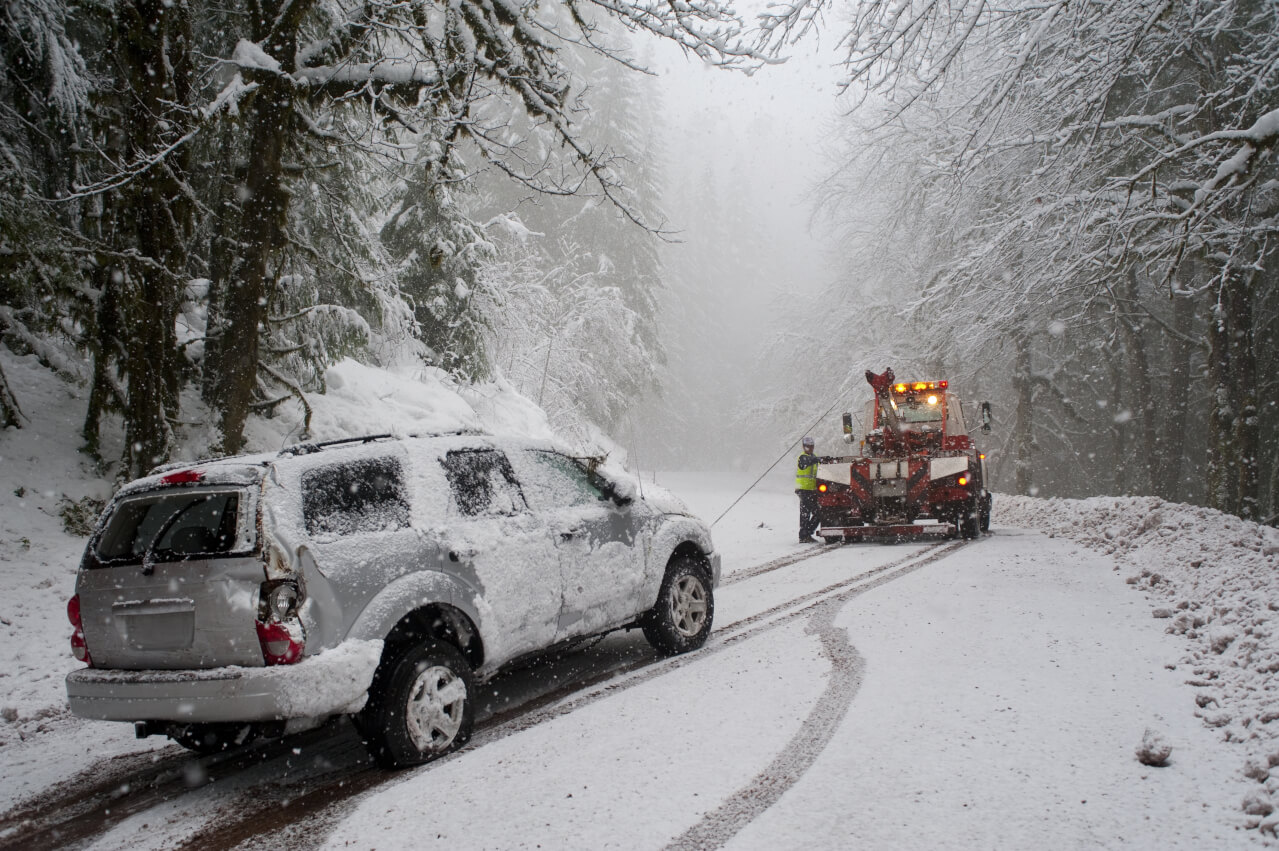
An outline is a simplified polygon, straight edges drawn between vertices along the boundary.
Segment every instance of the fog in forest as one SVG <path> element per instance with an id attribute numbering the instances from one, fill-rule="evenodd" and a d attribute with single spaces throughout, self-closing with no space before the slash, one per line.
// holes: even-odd
<path id="1" fill-rule="evenodd" d="M 997 491 L 1046 496 L 1150 494 L 1272 522 L 1279 511 L 1279 348 L 1276 344 L 1279 203 L 1274 67 L 1279 63 L 1279 8 L 1221 3 L 1167 8 L 1153 19 L 1141 3 L 1065 6 L 799 1 L 790 4 L 663 6 L 623 1 L 584 12 L 576 3 L 268 3 L 263 7 L 39 0 L 13 5 L 0 26 L 0 346 L 87 393 L 80 431 L 86 463 L 113 481 L 126 481 L 171 458 L 255 451 L 253 424 L 285 416 L 302 440 L 330 368 L 346 359 L 477 388 L 504 381 L 545 411 L 552 429 L 583 451 L 619 452 L 637 469 L 763 469 L 811 432 L 825 451 L 839 449 L 839 414 L 869 397 L 862 372 L 892 367 L 904 379 L 945 379 L 969 408 L 990 401 L 995 421 L 983 438 Z M 28 428 L 18 399 L 0 370 L 0 425 Z"/>

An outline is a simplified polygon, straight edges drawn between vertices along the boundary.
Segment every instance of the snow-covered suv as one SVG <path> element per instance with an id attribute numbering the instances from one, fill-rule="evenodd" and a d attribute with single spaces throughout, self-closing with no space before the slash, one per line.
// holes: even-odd
<path id="1" fill-rule="evenodd" d="M 615 629 L 638 627 L 664 655 L 700 648 L 711 628 L 720 564 L 707 527 L 672 498 L 642 497 L 633 479 L 543 443 L 460 433 L 425 437 L 379 436 L 292 447 L 275 456 L 247 456 L 166 468 L 123 487 L 108 506 L 87 546 L 69 607 L 74 655 L 88 664 L 65 679 L 71 711 L 80 717 L 135 722 L 139 736 L 162 732 L 196 751 L 217 750 L 341 714 L 351 714 L 377 761 L 389 767 L 417 764 L 458 748 L 472 732 L 476 686 L 512 662 Z"/>

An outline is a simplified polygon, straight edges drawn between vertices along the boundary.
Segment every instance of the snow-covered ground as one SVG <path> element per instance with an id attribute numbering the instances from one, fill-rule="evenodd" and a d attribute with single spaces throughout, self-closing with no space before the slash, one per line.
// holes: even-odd
<path id="1" fill-rule="evenodd" d="M 714 527 L 726 574 L 717 594 L 716 631 L 703 651 L 673 660 L 655 661 L 638 635 L 617 635 L 565 665 L 599 665 L 604 673 L 505 719 L 499 713 L 465 750 L 435 764 L 387 776 L 368 768 L 341 732 L 299 739 L 293 749 L 300 764 L 313 749 L 324 764 L 274 777 L 285 758 L 242 763 L 194 758 L 160 739 L 135 740 L 128 725 L 78 721 L 62 708 L 62 676 L 73 667 L 65 609 L 83 539 L 63 532 L 59 504 L 110 491 L 74 451 L 83 402 L 28 362 L 5 355 L 4 368 L 33 426 L 0 435 L 0 847 L 30 843 L 24 814 L 65 799 L 100 776 L 124 809 L 150 764 L 189 780 L 189 788 L 107 819 L 84 840 L 99 848 L 300 844 L 305 847 L 594 848 L 930 848 L 1051 847 L 1224 848 L 1276 844 L 1270 764 L 1279 762 L 1274 671 L 1279 670 L 1277 532 L 1210 511 L 1147 499 L 1045 500 L 996 496 L 992 535 L 974 543 L 818 546 L 794 544 L 796 506 L 787 469 L 773 472 Z M 421 397 L 350 366 L 336 371 L 331 398 L 316 401 L 318 437 L 350 430 L 387 431 L 439 413 L 447 389 L 421 390 Z M 657 473 L 655 479 L 711 521 L 755 479 L 745 474 Z M 451 403 L 452 418 L 536 430 L 539 418 L 506 389 L 495 386 Z M 303 805 L 312 807 L 284 835 L 222 830 L 261 798 L 275 806 L 276 822 Z M 1149 729 L 1174 748 L 1166 767 L 1143 766 L 1134 753 Z M 526 683 L 560 677 L 564 667 L 522 671 Z M 283 437 L 286 425 L 260 424 L 259 443 Z M 496 684 L 494 704 L 527 686 Z M 325 786 L 329 770 L 346 779 Z"/>

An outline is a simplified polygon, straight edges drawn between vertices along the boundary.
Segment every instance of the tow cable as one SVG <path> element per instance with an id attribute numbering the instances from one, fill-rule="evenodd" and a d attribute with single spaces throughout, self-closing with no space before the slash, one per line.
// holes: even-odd
<path id="1" fill-rule="evenodd" d="M 782 460 L 792 451 L 799 441 L 797 440 L 789 444 L 778 458 L 711 523 L 712 528 L 730 511 Z M 844 387 L 840 389 L 840 394 L 835 401 L 804 433 L 809 433 L 827 417 L 837 407 L 842 403 Z M 845 379 L 845 387 L 849 381 Z"/>

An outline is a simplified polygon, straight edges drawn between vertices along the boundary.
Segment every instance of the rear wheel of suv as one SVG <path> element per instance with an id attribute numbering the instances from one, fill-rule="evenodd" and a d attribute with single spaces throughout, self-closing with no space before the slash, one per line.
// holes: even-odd
<path id="1" fill-rule="evenodd" d="M 405 648 L 379 667 L 369 691 L 369 702 L 356 720 L 371 754 L 382 767 L 397 768 L 421 764 L 458 749 L 470 739 L 473 727 L 475 683 L 471 667 L 454 646 L 435 639 L 429 639 Z"/>
<path id="2" fill-rule="evenodd" d="M 657 602 L 644 618 L 642 626 L 645 637 L 654 648 L 664 655 L 674 655 L 697 649 L 705 643 L 712 626 L 714 605 L 710 573 L 702 563 L 681 555 L 671 561 L 660 589 Z"/>

